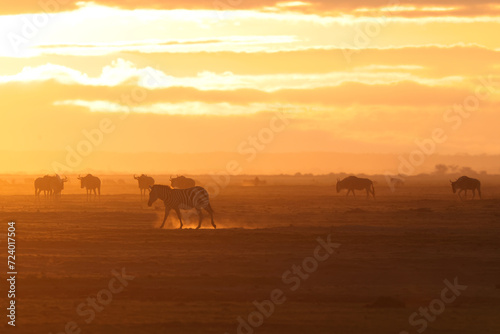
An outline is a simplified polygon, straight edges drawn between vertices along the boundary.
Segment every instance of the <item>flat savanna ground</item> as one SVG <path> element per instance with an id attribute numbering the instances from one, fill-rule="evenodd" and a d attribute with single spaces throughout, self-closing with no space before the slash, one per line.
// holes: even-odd
<path id="1" fill-rule="evenodd" d="M 4 278 L 0 283 L 2 332 L 31 333 L 64 333 L 66 322 L 75 321 L 83 333 L 238 333 L 238 316 L 246 319 L 256 309 L 252 302 L 267 300 L 274 289 L 282 289 L 285 299 L 254 333 L 415 333 L 422 327 L 409 324 L 410 315 L 440 297 L 447 279 L 468 287 L 433 320 L 429 321 L 425 333 L 500 333 L 500 188 L 484 188 L 482 201 L 459 202 L 448 187 L 404 186 L 392 194 L 387 188 L 377 187 L 377 200 L 366 200 L 360 191 L 357 199 L 346 198 L 330 186 L 284 185 L 254 187 L 229 186 L 211 200 L 218 229 L 213 230 L 206 215 L 202 229 L 195 231 L 196 217 L 188 218 L 184 230 L 178 230 L 177 216 L 172 212 L 164 229 L 158 229 L 163 214 L 161 201 L 150 208 L 135 194 L 106 193 L 98 201 L 89 203 L 81 193 L 65 194 L 59 202 L 44 201 L 36 202 L 33 195 L 1 195 L 0 210 L 2 236 L 7 232 L 7 220 L 15 220 L 17 231 L 17 318 L 15 330 L 5 325 L 7 284 Z M 76 311 L 78 306 L 105 288 L 113 277 L 112 270 L 121 271 L 136 277 L 102 309 L 89 324 Z M 314 255 L 318 236 L 326 240 L 328 234 L 340 247 L 292 291 L 293 284 L 282 281 L 282 274 Z M 2 259 L 5 259 L 5 238 L 1 238 Z M 8 269 L 2 264 L 0 268 L 3 277 Z M 403 303 L 391 306 L 390 300 Z M 251 333 L 247 328 L 239 332 Z"/>

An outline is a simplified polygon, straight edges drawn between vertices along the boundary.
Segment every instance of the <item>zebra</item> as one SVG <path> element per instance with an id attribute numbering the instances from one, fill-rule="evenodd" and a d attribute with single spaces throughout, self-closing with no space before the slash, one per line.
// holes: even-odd
<path id="1" fill-rule="evenodd" d="M 344 180 L 337 179 L 336 189 L 338 194 L 343 188 L 348 190 L 346 198 L 352 190 L 354 198 L 355 194 L 354 190 L 361 190 L 365 189 L 367 194 L 367 198 L 372 194 L 373 198 L 375 198 L 375 193 L 373 183 L 370 179 L 364 178 L 359 178 L 355 176 L 350 176 L 343 179 Z"/>
<path id="2" fill-rule="evenodd" d="M 478 190 L 478 194 L 480 199 L 482 198 L 481 195 L 481 189 L 480 191 L 481 184 L 479 180 L 478 179 L 470 178 L 466 176 L 462 176 L 455 181 L 454 182 L 450 180 L 453 192 L 454 194 L 459 188 L 458 195 L 459 197 L 462 201 L 461 192 L 465 190 L 465 199 L 467 199 L 467 190 L 472 190 L 473 192 L 473 200 L 475 197 L 475 193 L 476 189 Z"/>
<path id="3" fill-rule="evenodd" d="M 90 197 L 93 190 L 94 193 L 94 197 L 97 197 L 97 193 L 98 194 L 100 198 L 100 194 L 101 180 L 97 177 L 96 177 L 91 174 L 89 174 L 84 177 L 79 176 L 78 178 L 81 182 L 81 188 L 86 188 L 87 195 L 87 199 L 88 201 Z"/>
<path id="4" fill-rule="evenodd" d="M 175 178 L 170 177 L 170 180 L 172 188 L 185 189 L 195 187 L 195 182 L 194 180 L 190 178 L 186 178 L 185 176 L 178 176 Z"/>
<path id="5" fill-rule="evenodd" d="M 134 179 L 138 180 L 138 185 L 140 189 L 141 199 L 141 201 L 144 195 L 145 197 L 147 191 L 149 190 L 150 186 L 154 185 L 155 181 L 153 178 L 144 174 L 138 177 L 134 174 Z"/>
<path id="6" fill-rule="evenodd" d="M 169 186 L 165 185 L 154 185 L 150 187 L 150 191 L 148 205 L 150 208 L 157 199 L 163 200 L 165 207 L 165 215 L 161 227 L 162 229 L 169 214 L 170 210 L 174 209 L 180 221 L 180 229 L 182 229 L 183 225 L 181 217 L 180 209 L 190 209 L 195 208 L 199 217 L 199 222 L 197 229 L 201 227 L 203 217 L 201 209 L 205 209 L 210 214 L 212 227 L 216 228 L 213 216 L 213 210 L 210 205 L 208 192 L 202 187 L 198 186 L 186 189 L 173 189 Z"/>

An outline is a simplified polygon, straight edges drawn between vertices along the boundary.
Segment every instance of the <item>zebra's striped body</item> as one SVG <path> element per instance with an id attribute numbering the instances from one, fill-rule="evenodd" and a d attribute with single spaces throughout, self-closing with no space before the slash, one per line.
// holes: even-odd
<path id="1" fill-rule="evenodd" d="M 181 230 L 183 225 L 180 210 L 181 208 L 186 210 L 194 208 L 196 209 L 199 216 L 199 224 L 197 228 L 201 227 L 203 217 L 201 209 L 205 209 L 210 214 L 212 226 L 216 228 L 213 218 L 213 211 L 210 205 L 208 192 L 203 188 L 198 186 L 186 189 L 173 189 L 169 186 L 161 185 L 153 185 L 151 188 L 148 204 L 150 206 L 158 199 L 163 200 L 165 207 L 165 215 L 161 227 L 162 229 L 164 225 L 170 211 L 170 210 L 174 209 L 176 212 L 180 221 Z"/>

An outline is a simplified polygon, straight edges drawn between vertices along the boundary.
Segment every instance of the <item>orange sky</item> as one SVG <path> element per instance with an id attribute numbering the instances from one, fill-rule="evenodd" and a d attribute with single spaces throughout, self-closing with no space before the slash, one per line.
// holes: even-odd
<path id="1" fill-rule="evenodd" d="M 59 161 L 68 149 L 85 149 L 86 135 L 109 121 L 111 130 L 96 139 L 89 150 L 96 152 L 140 153 L 149 152 L 181 153 L 242 152 L 250 136 L 263 136 L 255 147 L 258 153 L 299 152 L 341 152 L 407 155 L 417 148 L 416 142 L 431 138 L 435 129 L 441 129 L 446 137 L 432 154 L 499 155 L 500 61 L 500 5 L 490 1 L 429 0 L 414 2 L 371 0 L 349 1 L 200 1 L 127 1 L 109 0 L 89 2 L 21 0 L 2 5 L 0 12 L 0 149 L 5 156 L 22 152 L 55 152 L 49 161 Z M 3 159 L 0 171 L 51 172 L 53 166 L 33 153 L 32 159 L 7 162 Z M 102 163 L 111 170 L 124 170 L 111 159 Z M 91 168 L 87 161 L 70 168 L 77 172 Z M 272 137 L 266 140 L 262 129 L 274 128 Z M 273 124 L 277 112 L 287 121 Z M 178 170 L 173 162 L 168 162 L 173 170 Z M 269 171 L 280 169 L 270 165 Z"/>

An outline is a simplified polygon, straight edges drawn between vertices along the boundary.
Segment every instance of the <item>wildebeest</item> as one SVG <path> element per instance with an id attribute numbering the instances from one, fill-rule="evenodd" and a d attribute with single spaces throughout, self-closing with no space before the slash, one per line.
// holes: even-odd
<path id="1" fill-rule="evenodd" d="M 394 186 L 400 186 L 404 185 L 404 179 L 391 177 L 390 180 L 391 184 Z"/>
<path id="2" fill-rule="evenodd" d="M 61 194 L 61 192 L 64 188 L 64 183 L 68 180 L 66 176 L 63 180 L 58 174 L 52 175 L 54 176 L 47 175 L 37 178 L 34 183 L 35 187 L 35 196 L 39 198 L 41 191 L 43 191 L 46 198 L 53 195 L 56 200 Z"/>
<path id="3" fill-rule="evenodd" d="M 51 176 L 50 179 L 50 184 L 52 192 L 53 195 L 55 199 L 58 199 L 61 195 L 61 193 L 64 188 L 64 183 L 68 181 L 67 177 L 63 178 L 61 178 L 57 173 L 55 176 Z"/>
<path id="4" fill-rule="evenodd" d="M 267 181 L 259 179 L 259 177 L 255 177 L 254 179 L 249 179 L 243 180 L 243 185 L 246 186 L 257 186 L 266 185 L 267 183 Z"/>
<path id="5" fill-rule="evenodd" d="M 155 181 L 153 178 L 144 174 L 138 177 L 134 174 L 134 179 L 138 180 L 138 185 L 140 189 L 141 197 L 142 200 L 143 195 L 146 195 L 146 190 L 147 192 L 150 188 L 150 187 L 154 185 Z"/>
<path id="6" fill-rule="evenodd" d="M 366 178 L 360 178 L 353 176 L 349 176 L 342 180 L 338 179 L 336 186 L 337 193 L 344 189 L 348 190 L 346 198 L 352 190 L 354 198 L 355 196 L 355 190 L 361 190 L 365 189 L 367 194 L 367 198 L 369 198 L 370 192 L 375 199 L 375 193 L 373 183 L 372 181 Z"/>
<path id="7" fill-rule="evenodd" d="M 52 194 L 52 190 L 50 180 L 50 176 L 48 175 L 43 176 L 45 177 L 41 177 L 37 178 L 34 182 L 35 190 L 35 195 L 38 199 L 39 197 L 41 192 L 43 191 L 46 198 Z"/>
<path id="8" fill-rule="evenodd" d="M 195 187 L 195 182 L 193 179 L 184 177 L 185 176 L 178 176 L 175 178 L 170 177 L 170 180 L 172 188 L 185 189 Z"/>
<path id="9" fill-rule="evenodd" d="M 162 229 L 169 214 L 170 210 L 174 209 L 175 210 L 180 221 L 180 228 L 181 230 L 183 225 L 181 216 L 180 209 L 189 209 L 196 208 L 199 218 L 198 230 L 201 226 L 203 217 L 201 209 L 205 209 L 210 214 L 212 227 L 216 228 L 213 217 L 213 211 L 210 204 L 208 192 L 203 188 L 198 186 L 186 189 L 173 189 L 169 186 L 165 185 L 152 185 L 149 197 L 148 206 L 151 206 L 158 199 L 163 200 L 165 207 L 165 215 L 161 227 Z"/>
<path id="10" fill-rule="evenodd" d="M 79 176 L 78 178 L 81 182 L 81 188 L 86 188 L 87 195 L 87 199 L 88 201 L 90 197 L 93 190 L 94 193 L 94 197 L 97 197 L 97 193 L 100 197 L 100 193 L 101 181 L 98 177 L 96 177 L 90 174 L 89 174 L 84 177 Z"/>
<path id="11" fill-rule="evenodd" d="M 454 182 L 450 180 L 453 192 L 454 194 L 458 189 L 458 195 L 461 200 L 463 200 L 461 196 L 461 192 L 465 190 L 465 199 L 467 199 L 467 190 L 472 190 L 473 192 L 473 200 L 475 197 L 475 192 L 477 188 L 479 198 L 481 198 L 481 189 L 480 191 L 481 184 L 479 180 L 478 179 L 470 178 L 466 176 L 462 176 L 455 181 Z"/>

